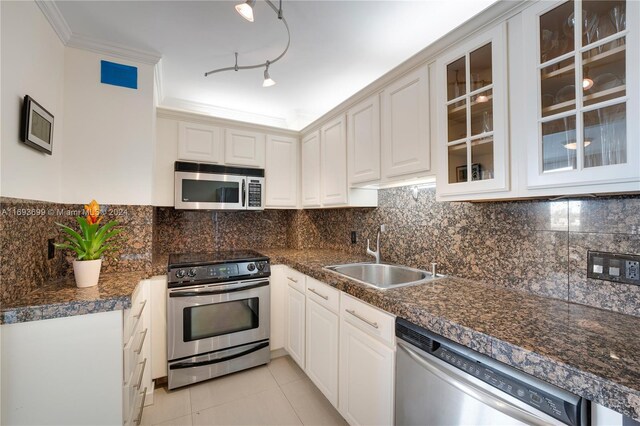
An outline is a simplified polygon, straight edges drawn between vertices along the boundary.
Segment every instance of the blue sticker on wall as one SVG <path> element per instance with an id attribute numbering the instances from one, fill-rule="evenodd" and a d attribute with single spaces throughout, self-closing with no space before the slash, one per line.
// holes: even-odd
<path id="1" fill-rule="evenodd" d="M 124 87 L 128 88 L 137 89 L 137 67 L 130 66 L 111 62 L 103 60 L 101 60 L 101 83 Z"/>

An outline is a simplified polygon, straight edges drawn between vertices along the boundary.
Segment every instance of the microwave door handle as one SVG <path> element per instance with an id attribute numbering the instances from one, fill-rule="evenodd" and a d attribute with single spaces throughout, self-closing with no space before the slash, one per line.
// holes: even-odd
<path id="1" fill-rule="evenodd" d="M 243 209 L 245 207 L 246 193 L 246 183 L 245 178 L 242 178 L 242 205 Z"/>

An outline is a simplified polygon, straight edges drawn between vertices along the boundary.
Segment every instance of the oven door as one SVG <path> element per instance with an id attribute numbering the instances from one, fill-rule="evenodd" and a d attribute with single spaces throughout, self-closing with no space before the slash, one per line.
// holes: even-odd
<path id="1" fill-rule="evenodd" d="M 246 177 L 235 175 L 218 174 L 191 172 L 183 172 L 177 171 L 175 174 L 175 209 L 199 209 L 222 210 L 245 210 L 247 207 L 247 186 Z"/>
<path id="2" fill-rule="evenodd" d="M 168 290 L 167 317 L 167 340 L 168 360 L 174 360 L 255 342 L 269 338 L 270 330 L 269 326 L 270 310 L 269 279 L 257 279 L 218 285 L 202 285 Z"/>

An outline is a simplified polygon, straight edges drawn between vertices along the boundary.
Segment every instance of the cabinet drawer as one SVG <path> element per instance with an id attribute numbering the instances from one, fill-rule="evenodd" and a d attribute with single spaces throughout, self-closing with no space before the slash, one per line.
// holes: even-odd
<path id="1" fill-rule="evenodd" d="M 378 338 L 390 346 L 395 346 L 395 316 L 381 310 L 344 293 L 342 294 L 340 315 L 346 321 L 361 330 L 370 335 Z"/>
<path id="2" fill-rule="evenodd" d="M 138 285 L 134 291 L 132 298 L 132 303 L 131 308 L 124 311 L 124 319 L 123 342 L 125 345 L 133 334 L 139 323 L 143 322 L 142 319 L 146 311 L 147 299 L 143 297 L 143 292 L 139 290 L 142 286 Z"/>
<path id="3" fill-rule="evenodd" d="M 123 370 L 124 374 L 124 379 L 127 380 L 133 372 L 138 364 L 142 359 L 142 352 L 143 346 L 148 334 L 148 329 L 137 331 L 133 334 L 124 349 L 124 366 Z"/>
<path id="4" fill-rule="evenodd" d="M 291 268 L 287 268 L 286 275 L 286 279 L 289 285 L 290 286 L 298 291 L 303 294 L 305 294 L 305 275 Z"/>
<path id="5" fill-rule="evenodd" d="M 339 307 L 340 291 L 311 277 L 306 276 L 306 296 L 318 303 L 318 304 L 335 313 L 339 313 Z"/>
<path id="6" fill-rule="evenodd" d="M 141 422 L 147 388 L 145 388 L 142 390 L 136 391 L 135 396 L 133 400 L 132 409 L 130 412 L 130 416 L 124 423 L 124 425 L 129 426 L 138 426 Z"/>
<path id="7" fill-rule="evenodd" d="M 125 419 L 133 415 L 136 401 L 144 385 L 142 380 L 147 366 L 147 359 L 145 358 L 138 364 L 125 384 L 123 388 L 124 410 Z"/>

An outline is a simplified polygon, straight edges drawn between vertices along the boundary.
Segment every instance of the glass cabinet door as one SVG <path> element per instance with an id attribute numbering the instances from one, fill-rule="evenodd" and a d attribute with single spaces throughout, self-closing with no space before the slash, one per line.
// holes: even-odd
<path id="1" fill-rule="evenodd" d="M 628 107 L 631 95 L 637 97 L 639 93 L 631 93 L 628 83 L 630 33 L 626 22 L 630 12 L 635 15 L 637 6 L 625 1 L 568 1 L 549 7 L 549 3 L 541 2 L 534 14 L 529 16 L 529 26 L 524 27 L 525 34 L 529 29 L 537 28 L 535 41 L 531 40 L 530 46 L 535 45 L 535 80 L 537 108 L 537 146 L 527 148 L 529 153 L 535 153 L 538 160 L 537 168 L 530 163 L 529 186 L 560 183 L 574 183 L 582 181 L 614 180 L 628 173 L 631 168 L 638 167 L 638 160 L 634 158 L 635 165 L 629 164 L 629 154 Z M 632 46 L 637 50 L 637 35 L 633 33 Z"/>
<path id="2" fill-rule="evenodd" d="M 493 118 L 492 43 L 490 42 L 456 59 L 447 66 L 447 143 L 449 155 L 449 184 L 491 179 L 494 177 L 493 154 Z"/>
<path id="3" fill-rule="evenodd" d="M 505 26 L 499 26 L 454 49 L 450 49 L 447 54 L 437 61 L 439 93 L 438 100 L 438 141 L 444 152 L 440 163 L 447 169 L 438 171 L 437 185 L 439 194 L 470 194 L 480 191 L 505 190 L 507 185 L 506 146 L 506 77 Z"/>

